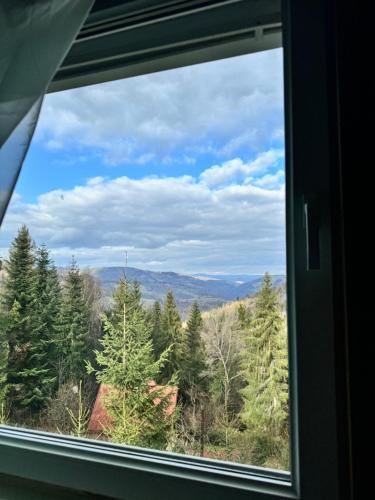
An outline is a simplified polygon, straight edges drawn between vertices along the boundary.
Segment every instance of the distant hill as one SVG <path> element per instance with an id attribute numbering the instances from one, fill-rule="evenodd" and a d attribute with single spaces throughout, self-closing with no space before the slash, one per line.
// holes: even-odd
<path id="1" fill-rule="evenodd" d="M 179 309 L 183 315 L 190 309 L 192 303 L 196 300 L 199 304 L 202 310 L 208 310 L 222 305 L 227 302 L 252 295 L 258 291 L 264 277 L 257 275 L 241 275 L 244 279 L 239 280 L 237 275 L 225 275 L 225 280 L 221 274 L 220 277 L 212 275 L 187 276 L 173 272 L 157 272 L 128 267 L 126 273 L 130 281 L 137 280 L 141 286 L 143 298 L 146 303 L 157 300 L 163 301 L 168 290 L 173 291 Z M 110 296 L 116 287 L 124 271 L 122 267 L 102 267 L 100 268 L 91 268 L 91 272 L 100 282 L 106 296 Z M 273 277 L 274 285 L 279 286 L 285 284 L 285 276 L 278 275 Z"/>
<path id="2" fill-rule="evenodd" d="M 197 278 L 206 279 L 223 280 L 233 282 L 250 282 L 255 280 L 259 278 L 263 278 L 263 275 L 255 274 L 257 275 L 249 274 L 217 274 L 202 273 L 198 274 L 193 274 L 192 276 Z"/>

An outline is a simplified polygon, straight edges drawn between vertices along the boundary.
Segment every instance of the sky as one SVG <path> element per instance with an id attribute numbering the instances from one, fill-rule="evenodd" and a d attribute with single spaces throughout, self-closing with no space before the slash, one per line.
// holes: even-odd
<path id="1" fill-rule="evenodd" d="M 22 224 L 26 224 L 37 245 L 46 244 L 58 266 L 66 266 L 74 254 L 81 267 L 123 265 L 126 250 L 129 266 L 158 271 L 172 271 L 189 274 L 196 273 L 230 274 L 237 273 L 261 274 L 267 271 L 277 274 L 285 273 L 284 129 L 282 51 L 277 49 L 268 51 L 50 94 L 45 98 L 35 134 L 0 232 L 0 256 L 6 257 L 10 243 Z"/>

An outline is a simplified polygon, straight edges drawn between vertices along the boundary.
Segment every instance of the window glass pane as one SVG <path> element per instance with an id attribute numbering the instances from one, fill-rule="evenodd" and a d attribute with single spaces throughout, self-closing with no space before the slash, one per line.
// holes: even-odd
<path id="1" fill-rule="evenodd" d="M 278 49 L 48 95 L 45 99 L 37 131 L 1 230 L 0 401 L 0 423 L 216 459 L 289 470 L 287 337 L 286 324 L 285 220 L 282 50 Z"/>

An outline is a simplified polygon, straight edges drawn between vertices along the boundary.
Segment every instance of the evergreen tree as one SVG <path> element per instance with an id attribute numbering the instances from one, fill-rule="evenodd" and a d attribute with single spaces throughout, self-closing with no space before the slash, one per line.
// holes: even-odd
<path id="1" fill-rule="evenodd" d="M 47 249 L 43 247 L 38 250 L 36 258 L 31 252 L 33 246 L 27 230 L 24 226 L 20 231 L 14 243 L 10 257 L 6 282 L 5 306 L 9 307 L 12 299 L 14 304 L 8 313 L 7 325 L 9 341 L 12 348 L 10 355 L 10 373 L 9 380 L 11 387 L 15 389 L 11 394 L 12 405 L 14 410 L 22 408 L 30 410 L 31 414 L 39 411 L 47 402 L 52 393 L 56 377 L 51 365 L 52 361 L 51 343 L 53 334 L 55 333 L 54 324 L 58 315 L 58 284 L 56 271 L 52 266 Z M 18 267 L 29 274 L 29 280 L 23 279 L 21 283 L 25 283 L 29 285 L 28 295 L 20 291 L 15 295 L 12 285 L 17 290 L 20 285 L 15 271 Z M 22 268 L 18 263 L 23 263 Z M 37 267 L 32 267 L 35 262 Z"/>
<path id="2" fill-rule="evenodd" d="M 20 315 L 25 318 L 29 315 L 32 308 L 34 285 L 34 265 L 35 261 L 34 250 L 35 245 L 31 238 L 28 230 L 26 226 L 22 226 L 19 231 L 10 248 L 8 261 L 5 264 L 6 271 L 4 284 L 3 299 L 6 310 L 10 311 L 16 299 L 20 307 Z M 28 330 L 25 335 L 28 336 Z"/>
<path id="3" fill-rule="evenodd" d="M 242 329 L 247 329 L 250 327 L 252 318 L 251 315 L 250 311 L 246 308 L 244 304 L 240 304 L 238 307 L 237 311 L 238 319 L 240 325 Z"/>
<path id="4" fill-rule="evenodd" d="M 32 370 L 32 339 L 35 299 L 34 244 L 26 226 L 22 226 L 12 244 L 9 253 L 9 259 L 6 263 L 3 296 L 3 306 L 8 315 L 7 324 L 7 332 L 9 349 L 8 368 L 8 382 L 10 387 L 9 398 L 12 403 L 12 411 L 16 412 L 32 405 L 34 390 L 34 381 L 27 374 L 27 370 Z"/>
<path id="5" fill-rule="evenodd" d="M 56 388 L 58 377 L 58 363 L 57 359 L 60 345 L 58 341 L 59 329 L 61 293 L 57 272 L 50 258 L 47 248 L 43 246 L 37 250 L 34 285 L 34 301 L 31 337 L 30 356 L 29 364 L 22 373 L 25 378 L 31 377 L 34 388 L 27 404 L 31 405 L 35 410 L 40 409 L 44 406 Z"/>
<path id="6" fill-rule="evenodd" d="M 7 381 L 8 361 L 9 349 L 7 335 L 7 318 L 2 312 L 0 315 L 0 425 L 6 422 L 7 409 L 6 408 L 6 396 L 8 388 Z"/>
<path id="7" fill-rule="evenodd" d="M 273 289 L 270 275 L 266 272 L 262 287 L 257 298 L 254 314 L 250 327 L 247 333 L 243 364 L 243 376 L 247 385 L 241 391 L 244 403 L 243 409 L 240 415 L 242 420 L 258 443 L 255 458 L 261 465 L 268 456 L 277 453 L 278 448 L 287 446 L 288 422 L 288 375 L 285 319 L 281 315 L 277 294 Z"/>
<path id="8" fill-rule="evenodd" d="M 165 351 L 158 360 L 153 359 L 153 349 L 151 335 L 151 325 L 147 320 L 147 316 L 141 304 L 141 298 L 138 284 L 129 284 L 124 276 L 120 281 L 119 285 L 114 295 L 114 306 L 111 316 L 104 315 L 103 320 L 104 335 L 100 340 L 103 350 L 95 352 L 99 368 L 95 370 L 89 362 L 87 366 L 89 373 L 95 372 L 98 383 L 109 385 L 109 392 L 105 400 L 105 405 L 111 418 L 104 432 L 115 442 L 134 445 L 164 447 L 171 424 L 172 416 L 168 416 L 165 410 L 169 403 L 169 398 L 164 396 L 162 392 L 152 390 L 151 382 L 156 379 L 169 353 Z M 160 398 L 159 404 L 155 404 L 155 398 Z"/>
<path id="9" fill-rule="evenodd" d="M 197 302 L 194 302 L 192 306 L 189 319 L 188 319 L 186 331 L 187 336 L 186 343 L 186 355 L 184 371 L 186 390 L 190 387 L 194 386 L 201 391 L 207 391 L 208 387 L 207 370 L 207 364 L 205 347 L 201 337 L 201 334 L 203 326 L 203 319 Z"/>
<path id="10" fill-rule="evenodd" d="M 161 373 L 161 381 L 168 380 L 175 374 L 178 374 L 180 380 L 185 380 L 185 375 L 183 371 L 185 365 L 186 349 L 186 335 L 182 327 L 181 319 L 171 290 L 167 294 L 161 320 L 161 350 L 169 350 L 168 359 Z"/>
<path id="11" fill-rule="evenodd" d="M 124 312 L 124 308 L 127 317 L 130 317 L 137 312 L 141 312 L 145 316 L 145 312 L 142 306 L 141 299 L 140 284 L 136 281 L 129 283 L 125 275 L 120 278 L 119 284 L 114 294 L 114 305 L 111 314 L 111 323 L 117 327 L 123 324 Z"/>
<path id="12" fill-rule="evenodd" d="M 156 360 L 160 355 L 163 350 L 163 343 L 161 323 L 162 319 L 162 312 L 160 304 L 158 301 L 155 301 L 152 309 L 150 313 L 150 321 L 152 328 L 151 334 L 153 342 L 153 349 Z"/>
<path id="13" fill-rule="evenodd" d="M 101 335 L 101 325 L 102 299 L 103 295 L 99 280 L 91 274 L 88 269 L 81 273 L 83 288 L 83 296 L 86 307 L 89 313 L 89 349 L 92 351 L 99 347 L 98 340 Z"/>
<path id="14" fill-rule="evenodd" d="M 77 383 L 86 376 L 85 364 L 85 360 L 89 359 L 89 323 L 87 306 L 84 299 L 82 278 L 76 262 L 73 258 L 65 281 L 61 312 L 60 343 L 61 347 L 60 351 L 61 379 L 62 383 L 68 381 Z"/>

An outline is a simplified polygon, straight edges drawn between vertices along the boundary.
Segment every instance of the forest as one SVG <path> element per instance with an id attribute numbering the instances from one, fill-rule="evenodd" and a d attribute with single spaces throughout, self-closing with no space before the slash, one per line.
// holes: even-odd
<path id="1" fill-rule="evenodd" d="M 249 297 L 203 313 L 195 302 L 186 320 L 182 320 L 171 289 L 162 302 L 156 301 L 151 308 L 144 306 L 140 284 L 127 279 L 125 269 L 109 306 L 102 306 L 100 282 L 87 270 L 81 270 L 73 257 L 68 270 L 56 268 L 46 245 L 36 247 L 27 227 L 22 226 L 10 246 L 8 259 L 2 262 L 0 289 L 0 424 L 5 424 L 180 453 L 287 470 L 289 466 L 289 430 L 287 333 L 284 290 L 273 287 L 269 273 L 265 273 L 260 291 Z M 107 388 L 102 400 L 107 416 L 101 423 L 101 433 L 90 432 L 90 421 L 100 386 Z M 171 410 L 171 394 L 177 395 L 177 402 Z"/>

